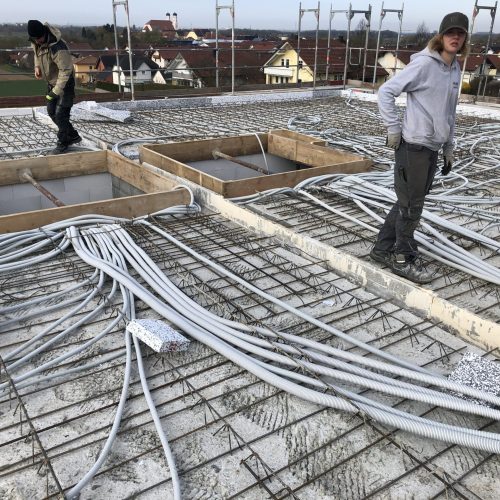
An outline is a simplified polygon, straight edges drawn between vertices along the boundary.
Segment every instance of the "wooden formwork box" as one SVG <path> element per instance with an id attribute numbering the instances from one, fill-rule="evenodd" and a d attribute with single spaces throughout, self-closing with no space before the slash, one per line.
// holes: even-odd
<path id="1" fill-rule="evenodd" d="M 204 187 L 224 196 L 230 198 L 248 195 L 279 187 L 293 187 L 305 179 L 321 175 L 342 173 L 349 174 L 369 171 L 372 161 L 359 156 L 327 147 L 325 141 L 289 130 L 274 130 L 266 134 L 257 134 L 267 153 L 291 160 L 303 167 L 298 170 L 237 180 L 225 181 L 190 166 L 185 163 L 213 159 L 212 152 L 216 150 L 227 155 L 235 157 L 261 153 L 261 147 L 255 134 L 213 139 L 164 144 L 144 145 L 140 146 L 140 160 Z"/>
<path id="2" fill-rule="evenodd" d="M 146 194 L 112 199 L 0 216 L 0 234 L 37 228 L 44 225 L 85 214 L 96 214 L 127 218 L 132 218 L 153 213 L 171 206 L 190 203 L 190 196 L 187 190 L 170 191 L 177 185 L 173 181 L 151 172 L 143 170 L 140 165 L 111 151 L 97 151 L 93 152 L 83 152 L 52 156 L 0 161 L 0 186 L 20 184 L 20 172 L 25 169 L 30 169 L 34 178 L 39 182 L 77 176 L 102 173 L 108 173 L 130 184 Z"/>

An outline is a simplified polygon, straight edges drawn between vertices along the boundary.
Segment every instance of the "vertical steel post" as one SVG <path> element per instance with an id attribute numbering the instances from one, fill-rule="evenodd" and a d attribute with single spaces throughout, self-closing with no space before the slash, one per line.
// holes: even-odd
<path id="1" fill-rule="evenodd" d="M 365 18 L 367 21 L 367 25 L 366 29 L 365 40 L 364 56 L 363 65 L 362 80 L 364 83 L 365 79 L 366 70 L 367 54 L 368 50 L 369 40 L 371 25 L 371 17 L 372 7 L 370 3 L 369 6 L 368 11 L 365 12 Z M 373 69 L 376 75 L 376 62 Z"/>
<path id="2" fill-rule="evenodd" d="M 350 11 L 346 10 L 332 10 L 332 8 L 330 8 L 329 30 L 328 37 L 327 61 L 327 69 L 326 78 L 328 82 L 329 74 L 330 63 L 331 45 L 331 40 L 332 22 L 335 14 L 338 13 L 342 13 L 346 14 Z"/>
<path id="3" fill-rule="evenodd" d="M 494 25 L 496 15 L 497 3 L 496 1 L 494 7 L 489 7 L 491 19 L 490 29 L 489 30 L 485 53 L 483 59 L 482 71 L 484 72 L 486 65 L 487 54 L 491 41 L 492 33 Z M 482 96 L 485 97 L 485 94 L 488 81 L 488 75 L 487 71 L 484 77 L 483 92 Z M 485 7 L 479 7 L 482 8 L 487 8 Z M 478 88 L 479 91 L 479 85 Z"/>
<path id="4" fill-rule="evenodd" d="M 297 54 L 296 69 L 297 73 L 296 78 L 296 86 L 299 87 L 300 85 L 300 55 L 301 33 L 301 20 L 303 15 L 302 4 L 300 1 L 299 6 L 299 17 L 298 24 L 297 45 Z"/>
<path id="5" fill-rule="evenodd" d="M 466 69 L 466 66 L 469 54 L 469 50 L 466 50 L 461 73 L 461 77 L 457 99 L 457 102 L 460 98 Z M 468 41 L 468 46 L 471 47 L 472 35 L 474 29 L 475 21 L 478 12 L 477 7 L 477 0 L 476 0 L 472 15 L 472 21 L 469 32 Z"/>
<path id="6" fill-rule="evenodd" d="M 313 88 L 316 88 L 317 71 L 318 45 L 319 41 L 319 31 L 320 9 L 320 3 L 318 0 L 318 6 L 315 12 L 316 19 L 317 19 L 316 31 L 315 48 L 314 67 L 313 84 Z"/>
<path id="7" fill-rule="evenodd" d="M 115 48 L 116 62 L 118 77 L 118 89 L 121 94 L 122 90 L 121 81 L 120 75 L 118 71 L 119 65 L 119 53 L 118 36 L 117 32 L 116 13 L 116 6 L 114 1 L 113 4 L 113 20 L 114 32 Z"/>
<path id="8" fill-rule="evenodd" d="M 235 15 L 234 0 L 232 0 L 232 4 L 230 10 L 230 11 L 232 18 L 232 88 L 231 92 L 233 96 L 234 95 L 235 89 Z"/>
<path id="9" fill-rule="evenodd" d="M 116 6 L 123 5 L 126 13 L 128 42 L 129 52 L 129 66 L 130 82 L 131 100 L 134 101 L 135 99 L 134 74 L 133 76 L 133 55 L 131 39 L 130 22 L 129 10 L 128 5 L 128 0 L 113 0 L 113 14 L 115 29 L 115 43 L 117 46 L 116 21 Z M 118 53 L 117 55 L 117 64 L 119 67 Z"/>
<path id="10" fill-rule="evenodd" d="M 346 42 L 345 61 L 344 66 L 343 83 L 343 87 L 344 91 L 346 89 L 347 79 L 347 69 L 349 54 L 350 31 L 352 17 L 353 17 L 352 9 L 352 5 L 350 4 L 349 3 L 349 8 L 347 13 L 348 21 L 348 26 L 346 36 Z"/>
<path id="11" fill-rule="evenodd" d="M 330 60 L 331 40 L 331 30 L 332 26 L 333 14 L 332 8 L 333 4 L 330 5 L 329 20 L 329 26 L 327 42 L 326 66 L 325 73 L 325 79 L 328 85 L 329 75 Z"/>
<path id="12" fill-rule="evenodd" d="M 399 20 L 399 27 L 397 41 L 395 55 L 395 59 L 394 76 L 396 76 L 397 70 L 397 65 L 399 50 L 402 28 L 402 23 L 404 7 L 404 3 L 403 2 L 401 10 L 397 12 Z"/>
<path id="13" fill-rule="evenodd" d="M 234 0 L 232 0 L 231 5 L 222 6 L 218 4 L 218 0 L 216 0 L 216 51 L 215 55 L 216 71 L 216 87 L 219 88 L 219 25 L 218 20 L 221 10 L 228 9 L 232 18 L 232 44 L 231 48 L 232 54 L 231 92 L 234 96 L 235 84 L 235 13 Z"/>
<path id="14" fill-rule="evenodd" d="M 404 8 L 404 2 L 402 5 L 401 9 L 384 9 L 384 3 L 382 3 L 378 30 L 376 52 L 374 66 L 373 85 L 375 91 L 376 79 L 376 67 L 378 63 L 378 58 L 380 46 L 380 39 L 382 28 L 383 20 L 388 12 L 392 12 L 397 13 L 399 20 L 399 27 L 397 40 L 395 54 L 395 59 L 393 71 L 395 76 L 397 69 L 397 58 L 398 54 L 402 30 L 402 23 Z"/>
<path id="15" fill-rule="evenodd" d="M 386 14 L 384 8 L 384 2 L 382 2 L 381 11 L 380 15 L 378 31 L 376 48 L 374 66 L 375 66 L 374 70 L 373 79 L 373 92 L 375 92 L 376 80 L 376 69 L 378 62 L 378 57 L 380 45 L 380 38 L 383 18 L 384 18 Z"/>
<path id="16" fill-rule="evenodd" d="M 218 4 L 218 0 L 216 0 L 216 46 L 215 53 L 216 75 L 216 87 L 218 90 L 219 86 L 219 37 L 218 20 L 220 11 L 219 8 Z"/>

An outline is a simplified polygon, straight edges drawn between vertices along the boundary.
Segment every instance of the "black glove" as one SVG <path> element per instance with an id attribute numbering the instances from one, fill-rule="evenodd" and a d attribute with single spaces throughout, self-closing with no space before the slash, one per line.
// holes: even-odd
<path id="1" fill-rule="evenodd" d="M 56 99 L 58 99 L 59 96 L 57 95 L 51 90 L 46 96 L 46 98 L 48 101 L 52 101 Z"/>
<path id="2" fill-rule="evenodd" d="M 446 177 L 450 172 L 451 171 L 454 159 L 453 157 L 453 153 L 444 153 L 443 158 L 444 162 L 443 166 L 441 170 L 441 174 Z"/>

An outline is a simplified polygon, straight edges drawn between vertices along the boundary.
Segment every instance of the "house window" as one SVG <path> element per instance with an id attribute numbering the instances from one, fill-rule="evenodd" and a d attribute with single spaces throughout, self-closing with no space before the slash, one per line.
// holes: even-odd
<path id="1" fill-rule="evenodd" d="M 281 59 L 281 65 L 282 67 L 285 66 L 285 59 Z"/>
<path id="2" fill-rule="evenodd" d="M 282 85 L 284 82 L 284 77 L 281 77 L 280 82 Z"/>
<path id="3" fill-rule="evenodd" d="M 278 84 L 279 82 L 279 77 L 276 76 L 275 79 L 275 83 Z"/>
<path id="4" fill-rule="evenodd" d="M 144 71 L 140 72 L 144 75 L 147 73 Z"/>
<path id="5" fill-rule="evenodd" d="M 288 59 L 286 59 L 286 67 L 289 68 L 290 64 L 290 60 Z"/>
<path id="6" fill-rule="evenodd" d="M 298 64 L 298 68 L 301 69 L 302 69 L 303 65 L 303 61 L 299 60 Z"/>

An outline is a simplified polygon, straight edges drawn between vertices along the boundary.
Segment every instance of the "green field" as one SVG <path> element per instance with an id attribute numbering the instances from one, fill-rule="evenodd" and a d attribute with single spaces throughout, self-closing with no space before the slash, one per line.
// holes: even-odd
<path id="1" fill-rule="evenodd" d="M 33 79 L 34 80 L 18 80 L 0 81 L 0 97 L 18 96 L 44 96 L 47 90 L 47 82 Z M 90 93 L 93 90 L 77 88 L 75 90 L 76 94 Z"/>
<path id="2" fill-rule="evenodd" d="M 45 82 L 36 80 L 18 80 L 0 81 L 0 97 L 15 96 L 27 96 L 44 95 L 47 89 L 47 85 Z"/>

